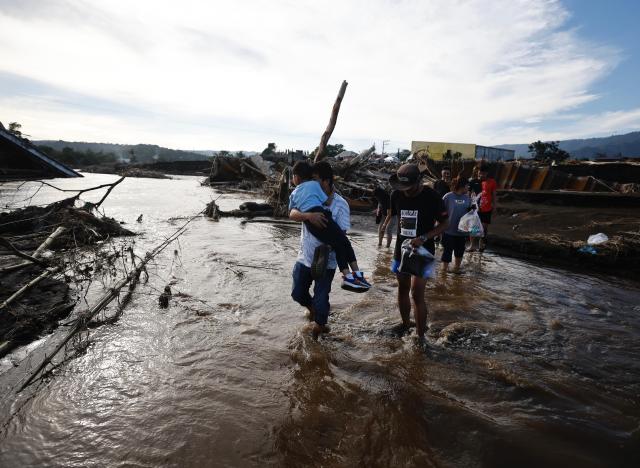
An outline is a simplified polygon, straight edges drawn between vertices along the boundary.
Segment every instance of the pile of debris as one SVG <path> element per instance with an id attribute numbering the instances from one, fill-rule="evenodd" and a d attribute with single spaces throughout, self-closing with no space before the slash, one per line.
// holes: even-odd
<path id="1" fill-rule="evenodd" d="M 46 206 L 32 206 L 6 213 L 0 213 L 0 341 L 0 357 L 16 347 L 27 343 L 56 326 L 59 319 L 66 316 L 75 307 L 75 302 L 70 296 L 70 284 L 92 279 L 97 270 L 107 271 L 121 254 L 112 252 L 101 252 L 99 248 L 92 252 L 86 249 L 115 236 L 130 236 L 135 234 L 124 228 L 114 219 L 96 215 L 97 210 L 113 188 L 124 179 L 113 183 L 80 191 L 76 195 Z M 98 188 L 109 188 L 98 203 L 80 203 L 80 194 Z"/>
<path id="2" fill-rule="evenodd" d="M 221 216 L 247 217 L 264 216 L 286 217 L 288 213 L 288 202 L 292 187 L 292 166 L 285 164 L 275 164 L 262 168 L 252 160 L 229 157 L 215 157 L 211 176 L 203 184 L 223 188 L 232 185 L 236 188 L 243 188 L 264 196 L 268 203 L 257 207 L 247 204 L 229 212 L 221 211 L 213 201 L 207 208 L 207 215 L 216 219 Z M 336 190 L 347 200 L 351 209 L 355 211 L 367 211 L 375 207 L 374 189 L 379 186 L 388 189 L 388 177 L 397 170 L 399 163 L 384 163 L 375 152 L 375 148 L 371 147 L 354 157 L 341 160 L 330 158 L 325 159 L 333 166 Z"/>
<path id="3" fill-rule="evenodd" d="M 269 166 L 264 162 L 260 156 L 255 156 L 248 158 L 225 156 L 217 156 L 213 159 L 209 175 L 203 184 L 212 186 L 219 185 L 226 185 L 230 183 L 248 182 L 257 185 L 261 184 L 269 178 Z"/>

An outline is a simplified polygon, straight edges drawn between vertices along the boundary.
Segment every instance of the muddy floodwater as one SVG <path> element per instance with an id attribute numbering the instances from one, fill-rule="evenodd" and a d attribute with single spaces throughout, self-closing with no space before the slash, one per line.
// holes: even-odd
<path id="1" fill-rule="evenodd" d="M 27 399 L 17 399 L 0 435 L 0 466 L 139 467 L 267 466 L 572 467 L 640 467 L 640 284 L 637 280 L 575 273 L 486 253 L 467 258 L 464 274 L 441 276 L 428 283 L 429 329 L 426 349 L 416 346 L 414 335 L 399 336 L 394 327 L 400 322 L 395 303 L 395 278 L 389 271 L 391 251 L 379 248 L 366 219 L 354 216 L 352 238 L 361 266 L 373 276 L 374 289 L 366 295 L 341 291 L 336 277 L 332 295 L 331 333 L 319 342 L 312 341 L 302 309 L 290 299 L 291 273 L 300 239 L 297 226 L 196 218 L 178 242 L 161 254 L 149 269 L 150 281 L 140 286 L 118 323 L 92 329 L 87 350 L 65 363 Z M 215 197 L 222 209 L 235 208 L 250 195 L 222 194 L 199 185 L 198 178 L 182 177 L 176 180 L 128 179 L 115 188 L 103 206 L 107 215 L 126 222 L 126 227 L 140 232 L 135 247 L 142 255 Z M 91 175 L 84 179 L 54 181 L 65 188 L 91 186 L 114 180 L 115 176 Z M 169 309 L 157 308 L 158 290 L 171 283 L 174 294 Z M 43 188 L 32 201 L 40 204 L 61 196 Z M 18 359 L 19 353 L 4 359 L 2 370 Z M 2 204 L 20 199 L 5 191 Z M 2 398 L 15 399 L 3 384 Z"/>

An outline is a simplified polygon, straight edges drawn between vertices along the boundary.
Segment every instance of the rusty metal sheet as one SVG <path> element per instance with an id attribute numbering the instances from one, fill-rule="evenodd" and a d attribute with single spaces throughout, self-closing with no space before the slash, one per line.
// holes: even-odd
<path id="1" fill-rule="evenodd" d="M 559 190 L 566 189 L 568 183 L 570 179 L 570 174 L 558 171 L 553 171 L 553 169 L 547 177 L 543 186 L 543 190 Z"/>
<path id="2" fill-rule="evenodd" d="M 518 169 L 517 174 L 512 184 L 512 189 L 523 190 L 528 189 L 532 174 L 533 174 L 533 168 L 526 166 L 520 166 Z"/>
<path id="3" fill-rule="evenodd" d="M 540 190 L 542 187 L 546 178 L 547 178 L 550 169 L 547 165 L 546 167 L 537 168 L 533 169 L 528 189 L 533 190 Z"/>
<path id="4" fill-rule="evenodd" d="M 591 176 L 575 177 L 571 176 L 565 187 L 566 189 L 576 191 L 584 191 L 588 186 L 589 181 Z"/>
<path id="5" fill-rule="evenodd" d="M 516 165 L 510 164 L 500 164 L 498 167 L 496 180 L 498 188 L 505 188 L 507 182 L 511 173 L 514 169 Z"/>
<path id="6" fill-rule="evenodd" d="M 514 180 L 515 180 L 517 176 L 519 171 L 520 165 L 513 165 L 512 169 L 510 172 L 505 184 L 505 188 L 510 189 L 513 187 Z"/>

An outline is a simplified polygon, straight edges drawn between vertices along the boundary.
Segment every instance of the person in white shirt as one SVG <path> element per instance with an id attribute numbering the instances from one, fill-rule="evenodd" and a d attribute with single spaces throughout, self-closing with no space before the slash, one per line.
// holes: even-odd
<path id="1" fill-rule="evenodd" d="M 322 277 L 314 280 L 311 273 L 311 269 L 316 248 L 322 245 L 321 241 L 311 234 L 304 223 L 306 221 L 321 227 L 327 222 L 323 212 L 303 212 L 294 209 L 289 213 L 292 220 L 303 222 L 298 256 L 293 271 L 292 298 L 301 305 L 307 308 L 314 323 L 312 334 L 316 340 L 321 333 L 328 332 L 327 322 L 330 308 L 329 295 L 337 264 L 334 251 L 330 253 L 327 263 L 327 267 Z M 350 227 L 350 211 L 346 200 L 334 191 L 333 180 L 333 171 L 329 163 L 324 160 L 314 165 L 314 175 L 329 198 L 325 205 L 332 214 L 332 218 L 342 230 L 347 231 Z M 313 297 L 309 291 L 313 283 Z"/>

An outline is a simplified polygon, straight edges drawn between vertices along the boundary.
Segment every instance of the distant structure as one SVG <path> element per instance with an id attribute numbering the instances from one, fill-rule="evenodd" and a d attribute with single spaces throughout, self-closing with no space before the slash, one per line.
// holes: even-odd
<path id="1" fill-rule="evenodd" d="M 507 149 L 491 147 L 473 144 L 461 143 L 438 142 L 420 141 L 412 141 L 411 148 L 411 153 L 422 152 L 426 152 L 431 159 L 438 161 L 446 160 L 449 155 L 454 156 L 459 155 L 459 158 L 465 160 L 505 161 L 515 159 L 515 151 Z"/>
<path id="2" fill-rule="evenodd" d="M 346 159 L 350 159 L 358 155 L 359 154 L 353 151 L 345 150 L 335 156 L 335 159 L 340 161 Z"/>
<path id="3" fill-rule="evenodd" d="M 55 160 L 39 150 L 27 140 L 19 137 L 6 130 L 0 123 L 0 180 L 29 180 L 47 178 L 70 177 L 82 177 L 80 174 L 63 164 Z"/>
<path id="4" fill-rule="evenodd" d="M 262 158 L 266 161 L 275 162 L 280 162 L 288 164 L 293 164 L 298 161 L 307 160 L 309 157 L 309 153 L 305 151 L 301 150 L 286 150 L 283 152 L 275 152 L 271 154 L 262 154 Z"/>

